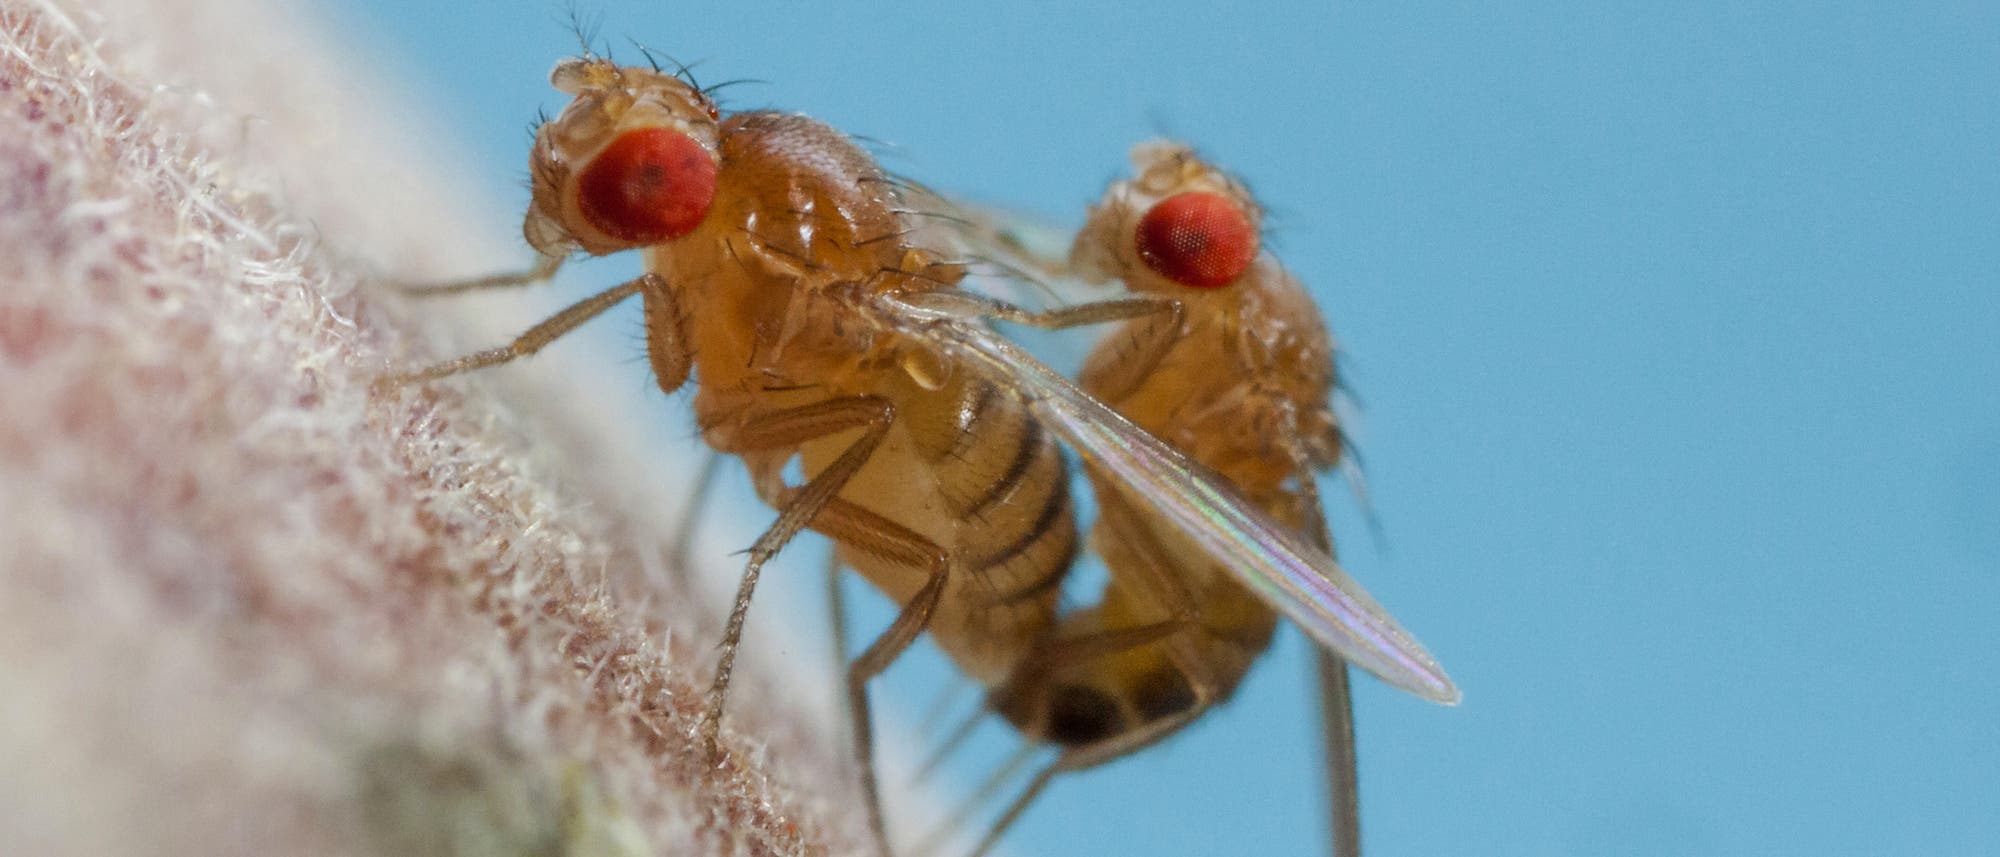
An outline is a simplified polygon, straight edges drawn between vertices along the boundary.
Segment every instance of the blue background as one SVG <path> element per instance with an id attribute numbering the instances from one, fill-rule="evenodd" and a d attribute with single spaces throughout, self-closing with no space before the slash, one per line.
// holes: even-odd
<path id="1" fill-rule="evenodd" d="M 1273 246 L 1321 295 L 1365 407 L 1358 432 L 1386 541 L 1370 540 L 1351 502 L 1335 503 L 1349 566 L 1443 659 L 1467 694 L 1460 709 L 1433 708 L 1365 681 L 1360 697 L 1366 835 L 1373 854 L 2000 854 L 2000 525 L 2000 276 L 2000 7 L 1990 3 L 1492 3 L 1143 4 L 1130 11 L 1070 4 L 602 3 L 603 36 L 627 56 L 626 36 L 703 64 L 704 79 L 764 78 L 730 92 L 735 107 L 786 106 L 900 147 L 890 166 L 944 188 L 1074 222 L 1136 141 L 1165 128 L 1247 177 L 1273 211 Z M 1061 782 L 1008 842 L 1020 855 L 1318 854 L 1325 846 L 1304 643 L 1289 633 L 1231 706 L 1182 737 L 1118 765 Z M 554 58 L 575 51 L 557 2 L 325 1 L 353 43 L 411 83 L 408 95 L 440 111 L 468 168 L 524 203 L 525 122 L 560 102 L 544 83 Z M 942 670 L 934 664 L 890 683 L 885 697 L 918 708 Z"/>

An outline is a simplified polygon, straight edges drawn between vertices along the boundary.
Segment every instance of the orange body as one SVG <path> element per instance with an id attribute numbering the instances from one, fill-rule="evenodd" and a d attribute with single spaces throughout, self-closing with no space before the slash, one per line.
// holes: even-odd
<path id="1" fill-rule="evenodd" d="M 1269 639 L 1276 615 L 1242 585 L 1248 584 L 1321 642 L 1405 689 L 1447 703 L 1458 693 L 1431 656 L 1330 559 L 1310 475 L 1339 457 L 1338 434 L 1326 406 L 1331 346 L 1299 288 L 1257 247 L 1257 212 L 1246 193 L 1178 147 L 1142 149 L 1140 179 L 1115 186 L 1076 242 L 1070 267 L 1154 294 L 1035 313 L 955 288 L 965 271 L 933 248 L 910 205 L 915 197 L 836 130 L 804 116 L 761 111 L 724 116 L 692 79 L 586 57 L 558 64 L 551 81 L 574 101 L 538 131 L 531 159 L 534 194 L 523 232 L 542 260 L 530 271 L 431 287 L 434 294 L 546 281 L 570 255 L 644 251 L 646 274 L 581 300 L 499 346 L 382 380 L 385 385 L 435 379 L 524 358 L 634 295 L 643 297 L 648 358 L 663 391 L 697 381 L 693 407 L 705 438 L 718 452 L 741 458 L 777 517 L 751 547 L 722 641 L 702 736 L 713 754 L 742 626 L 763 566 L 806 527 L 831 537 L 842 559 L 903 606 L 897 617 L 846 669 L 855 745 L 878 851 L 889 851 L 874 773 L 867 684 L 926 630 L 969 676 L 993 688 L 992 705 L 1028 734 L 1064 745 L 1063 754 L 992 828 L 983 851 L 1054 772 L 1101 763 L 1171 733 L 1229 694 Z M 1051 432 L 1089 461 L 1103 515 L 1093 541 L 1113 572 L 1101 602 L 1057 619 L 1055 600 L 1077 548 L 1065 468 Z M 1051 328 L 1140 317 L 1089 362 L 1084 392 L 982 324 L 990 316 Z M 1119 417 L 1106 400 L 1201 463 Z M 1172 284 L 1215 291 L 1183 295 Z"/>
<path id="2" fill-rule="evenodd" d="M 692 374 L 698 384 L 693 405 L 705 438 L 718 451 L 742 456 L 763 498 L 777 505 L 786 499 L 785 465 L 798 455 L 808 481 L 829 466 L 863 431 L 856 427 L 811 437 L 810 427 L 766 430 L 766 417 L 831 401 L 873 400 L 887 409 L 887 433 L 836 493 L 849 513 L 818 516 L 810 525 L 834 537 L 843 560 L 899 603 L 907 602 L 929 578 L 927 550 L 941 554 L 951 576 L 926 628 L 970 676 L 995 681 L 1052 621 L 1058 585 L 1077 548 L 1064 462 L 1018 400 L 969 373 L 953 373 L 936 346 L 870 313 L 856 298 L 872 290 L 920 291 L 954 285 L 963 272 L 907 239 L 915 230 L 895 182 L 845 136 L 817 120 L 794 114 L 751 112 L 720 117 L 702 94 L 673 76 L 591 61 L 570 72 L 576 102 L 540 134 L 536 151 L 536 203 L 525 232 L 544 253 L 566 241 L 596 253 L 627 244 L 589 216 L 592 205 L 571 175 L 631 128 L 667 127 L 704 145 L 716 160 L 710 209 L 684 234 L 644 246 L 647 269 L 665 282 L 669 295 L 646 294 L 649 353 L 662 389 L 672 392 Z"/>
<path id="3" fill-rule="evenodd" d="M 1156 145 L 1135 152 L 1139 176 L 1112 186 L 1074 242 L 1069 268 L 1087 280 L 1121 280 L 1134 292 L 1172 297 L 1184 306 L 1182 319 L 1154 318 L 1129 322 L 1092 351 L 1079 385 L 1233 485 L 1242 496 L 1294 531 L 1324 533 L 1310 474 L 1339 460 L 1340 436 L 1328 401 L 1334 382 L 1333 343 L 1310 297 L 1270 254 L 1255 251 L 1256 206 L 1248 193 L 1180 147 Z M 1162 628 L 1152 639 L 1029 667 L 1002 688 L 995 707 L 1027 733 L 1069 747 L 1102 746 L 1128 752 L 1170 733 L 1200 710 L 1225 700 L 1268 644 L 1278 619 L 1274 611 L 1172 528 L 1137 510 L 1115 483 L 1091 473 L 1101 512 L 1090 539 L 1111 574 L 1100 601 L 1063 617 L 1051 642 L 1112 638 L 1135 629 Z M 1155 209 L 1198 197 L 1206 210 L 1214 198 L 1237 206 L 1238 218 L 1223 221 L 1219 234 L 1176 233 L 1188 252 L 1221 251 L 1221 273 L 1209 258 L 1159 259 Z"/>
<path id="4" fill-rule="evenodd" d="M 534 193 L 522 231 L 542 259 L 531 271 L 435 286 L 431 294 L 546 281 L 569 256 L 642 250 L 647 273 L 577 302 L 498 347 L 383 380 L 401 383 L 439 378 L 526 357 L 633 295 L 642 296 L 648 358 L 661 390 L 672 393 L 693 379 L 695 417 L 711 447 L 744 460 L 760 495 L 778 515 L 752 545 L 725 629 L 701 735 L 712 754 L 720 754 L 720 724 L 738 643 L 762 567 L 804 528 L 832 539 L 841 559 L 902 605 L 898 616 L 846 669 L 846 689 L 871 830 L 881 853 L 889 851 L 873 764 L 873 732 L 866 686 L 925 631 L 971 677 L 988 684 L 1003 680 L 1051 629 L 1062 579 L 1078 550 L 1066 465 L 1030 409 L 1037 399 L 991 358 L 1001 347 L 975 322 L 910 303 L 928 297 L 983 312 L 1007 310 L 955 290 L 965 271 L 926 246 L 905 191 L 842 133 L 805 116 L 757 110 L 728 116 L 688 77 L 585 57 L 559 63 L 550 82 L 574 100 L 537 131 L 530 162 Z"/>

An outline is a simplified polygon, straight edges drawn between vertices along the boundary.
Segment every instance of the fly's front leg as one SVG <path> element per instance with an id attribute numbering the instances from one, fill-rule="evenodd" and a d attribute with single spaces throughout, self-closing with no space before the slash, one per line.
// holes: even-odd
<path id="1" fill-rule="evenodd" d="M 940 289 L 901 297 L 902 302 L 914 306 L 961 316 L 979 316 L 999 319 L 1044 329 L 1065 329 L 1071 327 L 1148 317 L 1170 318 L 1177 329 L 1185 311 L 1180 302 L 1169 298 L 1146 296 L 1133 296 L 1079 304 L 1038 311 L 958 289 Z"/>
<path id="2" fill-rule="evenodd" d="M 523 271 L 469 279 L 431 283 L 412 283 L 400 282 L 392 284 L 398 291 L 413 297 L 434 297 L 500 288 L 507 288 L 541 284 L 550 281 L 566 260 L 566 255 L 540 255 L 532 267 Z"/>
<path id="3" fill-rule="evenodd" d="M 1177 329 L 1184 314 L 1184 308 L 1179 301 L 1166 298 L 1135 296 L 1074 305 L 1039 311 L 1031 311 L 1001 302 L 994 302 L 989 314 L 993 317 L 1038 328 L 1055 330 L 1114 321 L 1148 318 L 1171 322 L 1171 327 Z"/>
<path id="4" fill-rule="evenodd" d="M 852 396 L 798 407 L 753 414 L 729 428 L 717 446 L 718 450 L 734 454 L 776 450 L 793 451 L 807 442 L 859 428 L 865 430 L 831 464 L 798 488 L 783 492 L 778 517 L 748 550 L 749 557 L 725 627 L 719 662 L 702 728 L 702 741 L 711 759 L 717 755 L 721 714 L 746 613 L 763 565 L 828 506 L 848 480 L 868 461 L 894 422 L 896 411 L 892 402 L 877 396 Z"/>
<path id="5" fill-rule="evenodd" d="M 1117 331 L 1118 342 L 1100 348 L 1087 364 L 1078 382 L 1095 397 L 1108 403 L 1122 401 L 1157 372 L 1161 363 L 1183 336 L 1183 307 L 1179 302 L 1167 300 L 1171 310 L 1157 310 L 1150 315 L 1137 318 Z"/>
<path id="6" fill-rule="evenodd" d="M 812 522 L 812 528 L 844 546 L 911 568 L 924 569 L 926 581 L 902 608 L 893 623 L 847 667 L 846 687 L 851 729 L 872 833 L 882 856 L 890 855 L 875 765 L 871 707 L 866 688 L 867 682 L 887 669 L 925 630 L 949 579 L 950 560 L 945 550 L 933 541 L 874 512 L 836 497 L 829 501 Z"/>
<path id="7" fill-rule="evenodd" d="M 533 354 L 550 343 L 610 309 L 626 299 L 648 288 L 647 282 L 659 279 L 654 275 L 648 274 L 577 302 L 524 332 L 507 345 L 478 352 L 443 362 L 412 372 L 387 375 L 376 379 L 375 386 L 379 389 L 410 383 L 432 380 L 505 363 Z"/>
<path id="8" fill-rule="evenodd" d="M 1180 302 L 1169 298 L 1136 296 L 1088 303 L 1038 312 L 1031 312 L 1002 304 L 1007 309 L 994 311 L 994 317 L 1047 329 L 1057 329 L 1122 320 L 1131 321 L 1118 332 L 1124 338 L 1118 358 L 1101 364 L 1093 361 L 1096 369 L 1084 383 L 1098 399 L 1109 402 L 1119 401 L 1155 372 L 1159 364 L 1182 336 L 1185 308 Z"/>
<path id="9" fill-rule="evenodd" d="M 690 374 L 693 357 L 687 333 L 688 317 L 681 304 L 678 294 L 663 277 L 648 272 L 637 280 L 643 293 L 643 311 L 648 359 L 658 385 L 663 392 L 671 395 L 685 383 Z"/>
<path id="10" fill-rule="evenodd" d="M 905 297 L 907 304 L 964 315 L 981 316 L 1052 330 L 1119 321 L 1134 321 L 1120 332 L 1127 339 L 1117 360 L 1094 361 L 1084 384 L 1098 399 L 1112 403 L 1123 398 L 1152 373 L 1183 335 L 1185 306 L 1175 299 L 1152 296 L 1132 296 L 1037 311 L 960 290 L 947 289 Z"/>

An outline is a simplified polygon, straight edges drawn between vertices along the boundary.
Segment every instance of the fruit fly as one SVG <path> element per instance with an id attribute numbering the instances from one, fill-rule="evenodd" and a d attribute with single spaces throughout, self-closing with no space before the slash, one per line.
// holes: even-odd
<path id="1" fill-rule="evenodd" d="M 1422 696 L 1448 700 L 1456 692 L 1433 659 L 1325 555 L 986 327 L 989 316 L 1054 328 L 1179 311 L 1171 301 L 1128 299 L 1034 313 L 961 290 L 964 268 L 920 240 L 919 216 L 904 205 L 903 188 L 839 131 L 805 116 L 765 111 L 725 114 L 690 78 L 586 55 L 557 65 L 551 82 L 573 102 L 538 130 L 531 156 L 533 194 L 523 233 L 541 259 L 530 272 L 435 287 L 442 292 L 544 281 L 571 255 L 644 251 L 646 273 L 574 304 L 503 346 L 383 379 L 389 384 L 429 380 L 525 357 L 632 296 L 642 297 L 649 363 L 663 392 L 697 381 L 693 409 L 705 441 L 719 453 L 741 458 L 776 519 L 753 544 L 724 631 L 701 738 L 712 754 L 741 629 L 763 564 L 807 527 L 832 539 L 840 558 L 902 606 L 896 620 L 849 666 L 846 687 L 872 833 L 887 852 L 875 778 L 866 684 L 925 630 L 966 673 L 986 684 L 1002 681 L 1051 625 L 1057 589 L 1075 546 L 1065 471 L 1054 445 L 1058 439 L 1128 490 L 1134 504 L 1185 530 L 1191 545 L 1225 564 L 1355 662 Z M 803 480 L 788 485 L 786 467 L 796 458 Z"/>
<path id="2" fill-rule="evenodd" d="M 532 155 L 533 201 L 523 231 L 543 260 L 529 274 L 447 286 L 433 292 L 548 278 L 566 256 L 645 248 L 647 273 L 568 308 L 504 346 L 397 378 L 427 380 L 524 356 L 633 295 L 642 296 L 648 356 L 660 387 L 669 393 L 698 377 L 693 406 L 705 440 L 718 452 L 741 457 L 778 518 L 753 546 L 726 628 L 703 738 L 713 749 L 738 640 L 760 569 L 795 534 L 808 526 L 832 538 L 842 559 L 903 606 L 901 616 L 853 663 L 847 686 L 859 755 L 872 756 L 865 683 L 925 629 L 967 674 L 995 681 L 1052 619 L 1057 584 L 1076 550 L 1067 471 L 1054 442 L 1017 396 L 978 372 L 953 372 L 944 348 L 886 314 L 881 296 L 946 288 L 962 274 L 937 256 L 902 239 L 912 229 L 894 184 L 836 130 L 803 116 L 765 112 L 723 115 L 706 93 L 678 76 L 587 57 L 558 65 L 551 82 L 575 100 L 538 130 Z M 787 486 L 782 474 L 796 456 L 808 478 Z M 872 766 L 863 763 L 865 789 L 874 796 Z"/>
<path id="3" fill-rule="evenodd" d="M 1301 534 L 1317 549 L 1332 551 L 1313 474 L 1339 463 L 1344 442 L 1329 400 L 1335 383 L 1332 340 L 1308 294 L 1259 242 L 1260 209 L 1245 187 L 1177 143 L 1153 142 L 1133 149 L 1134 177 L 1111 185 L 1074 238 L 1066 265 L 1031 259 L 1031 267 L 1090 282 L 1121 281 L 1134 293 L 1172 298 L 1185 312 L 1128 321 L 1090 353 L 1078 381 L 1086 391 L 1224 480 L 1286 531 Z M 1089 540 L 1110 571 L 1107 588 L 1096 604 L 1064 614 L 1054 632 L 989 697 L 989 706 L 1031 738 L 1055 744 L 1062 751 L 1000 816 L 978 849 L 983 853 L 1057 774 L 1114 760 L 1165 738 L 1226 700 L 1269 643 L 1279 616 L 1255 575 L 1245 576 L 1192 545 L 1188 529 L 1141 504 L 1140 485 L 1096 460 L 1085 463 L 1100 510 Z M 1336 855 L 1360 853 L 1347 667 L 1322 647 L 1320 661 Z M 1456 694 L 1442 687 L 1432 698 L 1452 702 Z"/>

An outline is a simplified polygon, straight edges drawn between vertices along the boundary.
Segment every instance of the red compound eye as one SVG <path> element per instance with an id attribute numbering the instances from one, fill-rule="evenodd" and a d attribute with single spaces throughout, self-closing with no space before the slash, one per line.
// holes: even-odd
<path id="1" fill-rule="evenodd" d="M 717 165 L 701 144 L 683 134 L 663 128 L 643 128 L 624 132 L 590 162 L 578 177 L 579 207 L 590 224 L 611 238 L 635 244 L 657 243 L 685 235 L 701 223 L 710 209 L 716 190 Z"/>
<path id="2" fill-rule="evenodd" d="M 1248 217 L 1234 201 L 1213 192 L 1186 192 L 1166 198 L 1153 206 L 1140 220 L 1135 236 L 1138 253 L 1146 265 L 1159 274 L 1185 286 L 1210 288 L 1226 285 L 1242 275 L 1257 253 L 1257 235 Z"/>

